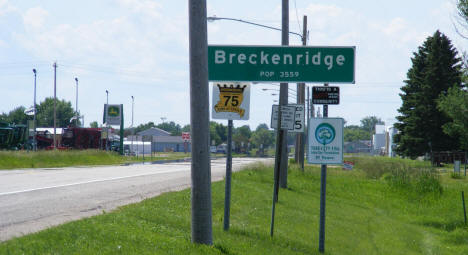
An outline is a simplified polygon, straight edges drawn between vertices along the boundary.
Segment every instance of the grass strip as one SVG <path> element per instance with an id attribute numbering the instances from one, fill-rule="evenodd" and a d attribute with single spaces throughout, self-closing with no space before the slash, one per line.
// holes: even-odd
<path id="1" fill-rule="evenodd" d="M 190 240 L 190 190 L 169 193 L 135 204 L 122 207 L 113 212 L 69 223 L 33 234 L 0 243 L 0 254 L 318 254 L 318 235 L 320 180 L 320 171 L 318 167 L 307 166 L 304 173 L 292 166 L 288 178 L 289 188 L 280 190 L 274 238 L 269 237 L 273 171 L 271 166 L 255 165 L 233 175 L 232 194 L 231 229 L 227 232 L 223 231 L 224 182 L 212 183 L 214 246 L 192 244 Z M 381 171 L 381 167 L 388 167 L 387 158 L 378 164 L 362 158 L 356 161 L 356 170 L 344 171 L 339 168 L 329 168 L 327 183 L 326 254 L 468 254 L 468 229 L 464 226 L 461 211 L 460 190 L 467 187 L 466 179 L 453 179 L 446 173 L 437 178 L 444 190 L 414 189 L 412 185 L 421 183 L 415 174 L 405 187 L 393 185 L 387 178 L 369 178 L 370 169 L 361 169 L 369 165 L 375 165 L 374 171 Z M 406 166 L 413 162 L 397 162 Z"/>
<path id="2" fill-rule="evenodd" d="M 189 154 L 181 153 L 159 153 L 154 155 L 153 157 L 148 154 L 144 158 L 141 156 L 138 157 L 122 156 L 115 152 L 104 151 L 100 150 L 75 150 L 59 151 L 50 150 L 48 151 L 0 151 L 0 170 L 23 168 L 46 168 L 59 167 L 78 166 L 101 165 L 110 165 L 136 162 L 166 160 L 181 159 L 189 156 Z"/>

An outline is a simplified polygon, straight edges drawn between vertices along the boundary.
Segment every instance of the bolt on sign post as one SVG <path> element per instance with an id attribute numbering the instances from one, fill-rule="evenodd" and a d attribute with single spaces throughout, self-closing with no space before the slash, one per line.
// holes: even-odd
<path id="1" fill-rule="evenodd" d="M 232 134 L 233 120 L 249 120 L 250 94 L 250 83 L 215 82 L 212 87 L 212 119 L 228 119 L 227 151 L 226 170 L 225 193 L 224 220 L 224 230 L 228 230 L 230 223 L 230 212 L 231 190 L 232 168 Z"/>

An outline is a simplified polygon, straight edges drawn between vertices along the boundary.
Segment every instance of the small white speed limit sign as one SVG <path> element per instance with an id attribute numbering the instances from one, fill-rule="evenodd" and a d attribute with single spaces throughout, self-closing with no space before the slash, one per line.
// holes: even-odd
<path id="1" fill-rule="evenodd" d="M 285 105 L 281 107 L 281 129 L 285 129 L 289 132 L 295 132 L 299 133 L 304 132 L 305 122 L 305 109 L 304 105 L 300 104 L 288 104 L 290 105 Z M 271 127 L 275 129 L 277 128 L 278 114 L 278 105 L 273 105 L 272 110 Z"/>

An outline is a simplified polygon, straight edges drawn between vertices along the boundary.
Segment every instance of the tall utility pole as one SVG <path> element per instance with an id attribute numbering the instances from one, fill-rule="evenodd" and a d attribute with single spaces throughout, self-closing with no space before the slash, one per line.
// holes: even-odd
<path id="1" fill-rule="evenodd" d="M 279 184 L 281 188 L 287 188 L 288 166 L 288 159 L 287 136 L 287 130 L 283 129 L 278 125 L 278 129 L 280 133 L 280 138 L 279 140 L 282 144 L 281 148 L 280 167 L 280 173 Z M 289 0 L 282 0 L 282 45 L 289 45 Z M 280 110 L 282 105 L 288 105 L 288 83 L 280 83 L 279 109 Z"/>
<path id="2" fill-rule="evenodd" d="M 54 145 L 54 149 L 55 151 L 57 146 L 56 139 L 56 73 L 57 65 L 55 61 L 53 65 L 54 69 L 54 134 L 53 141 Z"/>
<path id="3" fill-rule="evenodd" d="M 305 143 L 304 141 L 305 137 L 304 133 L 297 133 L 296 135 L 296 139 L 295 156 L 296 162 L 300 164 L 302 170 L 304 170 L 304 149 Z M 305 102 L 305 83 L 298 83 L 297 86 L 297 103 L 300 104 L 304 104 Z M 304 47 L 307 43 L 307 16 L 303 16 L 303 29 L 302 44 Z"/>
<path id="4" fill-rule="evenodd" d="M 211 245 L 212 243 L 212 214 L 211 191 L 211 176 L 209 142 L 209 90 L 208 86 L 207 21 L 206 0 L 189 0 L 189 52 L 190 74 L 190 110 L 192 141 L 191 181 L 192 185 L 191 192 L 191 220 L 192 242 Z"/>
<path id="5" fill-rule="evenodd" d="M 33 150 L 36 151 L 37 151 L 37 147 L 36 132 L 36 110 L 37 112 L 36 103 L 36 83 L 37 73 L 36 69 L 33 69 L 34 77 L 34 100 L 33 105 L 34 115 L 33 122 L 34 128 L 33 126 L 34 131 L 33 140 Z"/>
<path id="6" fill-rule="evenodd" d="M 271 220 L 270 229 L 270 236 L 273 236 L 274 232 L 275 212 L 275 206 L 278 199 L 279 191 L 279 187 L 282 180 L 284 185 L 285 186 L 281 185 L 281 187 L 287 186 L 287 165 L 288 161 L 287 156 L 287 144 L 286 140 L 287 132 L 286 130 L 281 129 L 281 120 L 282 116 L 281 112 L 281 108 L 283 105 L 287 105 L 288 95 L 288 83 L 280 83 L 279 107 L 278 108 L 277 133 L 276 140 L 276 151 L 274 167 L 274 186 L 272 204 Z M 289 23 L 289 0 L 282 0 L 282 45 L 288 45 L 289 43 L 288 37 Z"/>
<path id="7" fill-rule="evenodd" d="M 79 78 L 75 77 L 76 87 L 76 121 L 78 123 L 76 123 L 78 127 L 79 116 L 78 107 L 78 79 Z"/>

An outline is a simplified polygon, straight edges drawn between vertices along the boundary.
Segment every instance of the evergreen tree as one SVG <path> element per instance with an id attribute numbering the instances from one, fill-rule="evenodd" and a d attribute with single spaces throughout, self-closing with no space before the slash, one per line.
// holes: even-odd
<path id="1" fill-rule="evenodd" d="M 397 117 L 398 122 L 394 126 L 400 131 L 395 137 L 395 141 L 398 146 L 396 150 L 398 154 L 413 158 L 423 155 L 432 151 L 443 151 L 457 149 L 458 147 L 457 139 L 452 138 L 443 132 L 442 126 L 451 120 L 449 117 L 437 108 L 437 100 L 441 95 L 445 95 L 451 86 L 461 87 L 461 63 L 456 50 L 452 45 L 450 40 L 443 34 L 436 30 L 433 36 L 428 37 L 412 58 L 412 67 L 408 70 L 406 84 L 401 89 L 402 106 L 398 110 L 401 115 Z"/>

